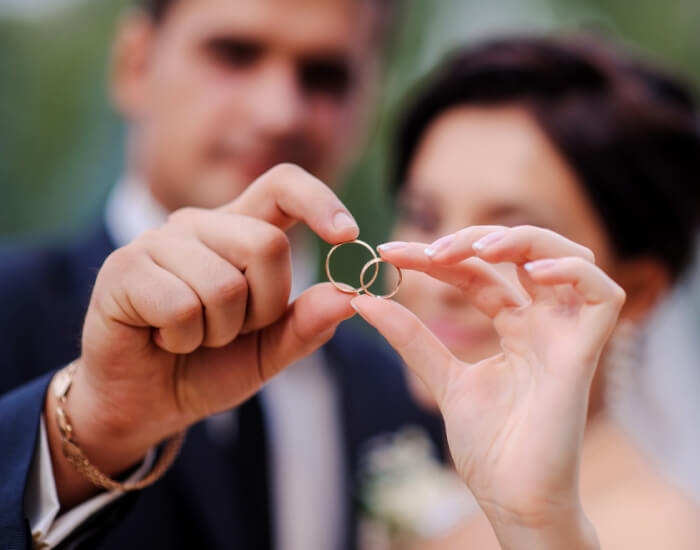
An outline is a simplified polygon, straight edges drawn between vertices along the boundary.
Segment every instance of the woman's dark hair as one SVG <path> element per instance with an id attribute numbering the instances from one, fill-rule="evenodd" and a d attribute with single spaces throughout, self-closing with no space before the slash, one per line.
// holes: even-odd
<path id="1" fill-rule="evenodd" d="M 423 135 L 435 118 L 452 107 L 467 105 L 520 105 L 529 111 L 562 156 L 572 168 L 606 228 L 615 252 L 622 257 L 651 256 L 663 262 L 676 278 L 692 259 L 697 227 L 700 216 L 700 121 L 694 99 L 685 87 L 669 76 L 623 55 L 600 41 L 589 37 L 549 38 L 543 36 L 497 40 L 457 51 L 438 70 L 419 94 L 399 126 L 397 158 L 396 188 L 404 183 L 409 165 Z"/>
<path id="2" fill-rule="evenodd" d="M 177 0 L 140 0 L 140 4 L 147 13 L 156 21 L 161 21 L 167 11 Z"/>

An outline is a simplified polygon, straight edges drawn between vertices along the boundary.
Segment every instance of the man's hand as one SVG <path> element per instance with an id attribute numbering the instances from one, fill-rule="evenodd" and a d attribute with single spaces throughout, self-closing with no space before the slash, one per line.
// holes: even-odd
<path id="1" fill-rule="evenodd" d="M 145 233 L 129 245 L 112 253 L 99 272 L 85 321 L 81 357 L 66 407 L 74 426 L 75 438 L 91 461 L 107 475 L 116 475 L 141 459 L 150 447 L 203 418 L 236 406 L 258 391 L 265 382 L 289 364 L 317 349 L 330 339 L 339 323 L 355 314 L 350 305 L 351 296 L 337 292 L 329 283 L 312 287 L 290 305 L 291 272 L 289 242 L 284 232 L 299 220 L 331 244 L 354 239 L 358 233 L 357 225 L 341 202 L 326 185 L 295 166 L 281 164 L 258 179 L 237 200 L 216 210 L 183 209 L 172 214 L 165 226 Z M 64 509 L 82 501 L 94 491 L 63 458 L 55 418 L 55 400 L 49 391 L 46 411 L 57 486 Z"/>

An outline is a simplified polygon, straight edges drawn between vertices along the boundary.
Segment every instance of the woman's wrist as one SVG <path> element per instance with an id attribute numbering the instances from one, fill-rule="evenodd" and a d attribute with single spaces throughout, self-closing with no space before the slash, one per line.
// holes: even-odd
<path id="1" fill-rule="evenodd" d="M 549 517 L 541 516 L 535 521 L 531 521 L 511 515 L 505 518 L 503 513 L 495 513 L 484 508 L 503 550 L 560 550 L 564 548 L 568 550 L 600 550 L 600 544 L 595 529 L 582 510 L 568 510 L 553 514 Z"/>

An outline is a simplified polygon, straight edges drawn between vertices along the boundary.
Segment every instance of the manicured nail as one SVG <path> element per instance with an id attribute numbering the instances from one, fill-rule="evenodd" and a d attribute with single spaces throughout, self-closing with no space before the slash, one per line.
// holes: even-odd
<path id="1" fill-rule="evenodd" d="M 336 213 L 333 219 L 333 224 L 337 230 L 344 230 L 349 228 L 356 229 L 358 228 L 356 221 L 347 213 L 343 211 L 338 211 L 340 212 Z"/>
<path id="2" fill-rule="evenodd" d="M 439 239 L 434 242 L 427 248 L 423 251 L 428 257 L 433 257 L 440 252 L 446 250 L 456 239 L 456 234 L 450 234 Z"/>
<path id="3" fill-rule="evenodd" d="M 538 270 L 550 268 L 556 264 L 556 260 L 550 259 L 542 259 L 544 260 L 539 260 L 526 263 L 523 267 L 527 272 L 531 273 Z"/>
<path id="4" fill-rule="evenodd" d="M 407 243 L 405 242 L 395 241 L 393 242 L 385 243 L 378 246 L 377 245 L 377 249 L 382 251 L 397 250 L 406 247 Z"/>
<path id="5" fill-rule="evenodd" d="M 505 234 L 504 231 L 497 231 L 487 235 L 483 237 L 472 245 L 473 249 L 477 251 L 482 251 L 489 246 L 502 239 Z"/>
<path id="6" fill-rule="evenodd" d="M 350 301 L 351 308 L 352 307 L 359 315 L 360 313 L 360 311 L 355 302 L 357 301 L 354 299 Z"/>

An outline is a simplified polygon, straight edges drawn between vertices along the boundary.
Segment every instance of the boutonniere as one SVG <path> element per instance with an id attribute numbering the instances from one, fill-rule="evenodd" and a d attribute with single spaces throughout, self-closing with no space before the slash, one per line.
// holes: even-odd
<path id="1" fill-rule="evenodd" d="M 358 545 L 361 550 L 400 550 L 413 548 L 418 542 L 444 537 L 477 510 L 477 503 L 465 485 L 451 467 L 440 462 L 431 440 L 422 428 L 410 427 L 397 433 L 380 436 L 369 442 L 360 462 L 359 497 L 361 510 L 359 528 Z"/>

